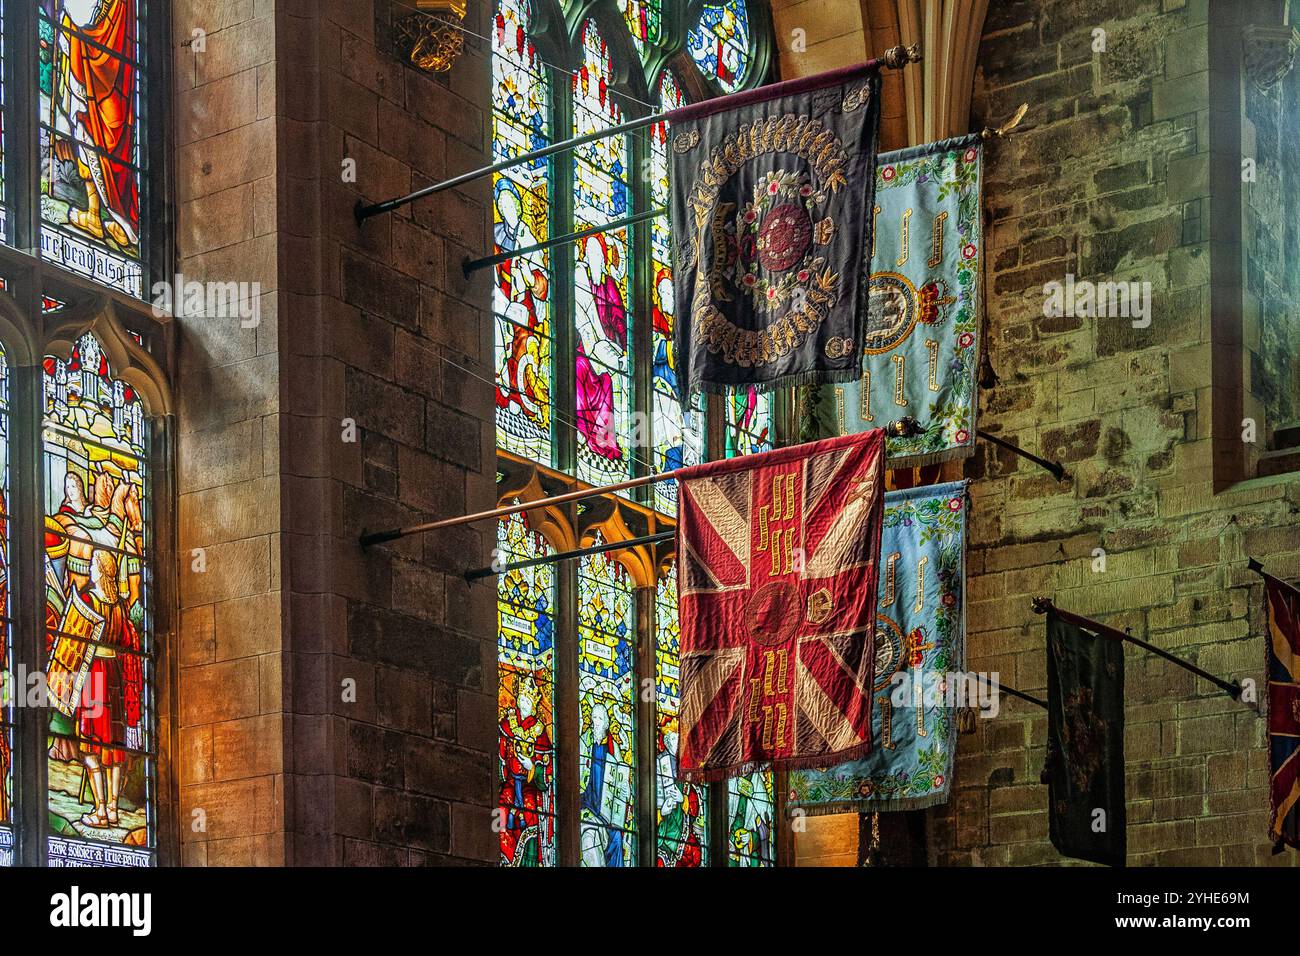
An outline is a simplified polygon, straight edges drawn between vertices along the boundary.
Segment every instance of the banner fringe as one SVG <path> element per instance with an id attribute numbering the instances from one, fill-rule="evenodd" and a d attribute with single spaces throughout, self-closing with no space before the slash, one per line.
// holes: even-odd
<path id="1" fill-rule="evenodd" d="M 778 758 L 773 760 L 753 761 L 716 768 L 687 770 L 679 769 L 678 779 L 686 783 L 699 784 L 719 782 L 733 778 L 748 776 L 756 772 L 770 770 L 775 773 L 788 771 L 821 769 L 864 758 L 872 751 L 872 741 L 867 741 L 846 750 L 797 758 Z"/>
<path id="2" fill-rule="evenodd" d="M 860 367 L 855 366 L 844 370 L 813 370 L 785 375 L 771 381 L 739 384 L 709 381 L 703 381 L 693 385 L 691 399 L 696 394 L 705 394 L 727 396 L 752 387 L 756 392 L 761 394 L 798 386 L 814 386 L 828 384 L 840 384 L 856 381 L 861 375 Z"/>
<path id="3" fill-rule="evenodd" d="M 922 467 L 952 460 L 959 460 L 971 457 L 974 453 L 974 441 L 966 445 L 922 454 L 904 456 L 897 458 L 886 457 L 886 470 L 892 470 L 916 467 Z"/>
<path id="4" fill-rule="evenodd" d="M 921 797 L 897 797 L 885 799 L 850 799 L 827 804 L 787 805 L 787 818 L 838 815 L 849 813 L 900 812 L 924 809 L 948 803 L 950 795 L 946 786 L 942 791 Z"/>

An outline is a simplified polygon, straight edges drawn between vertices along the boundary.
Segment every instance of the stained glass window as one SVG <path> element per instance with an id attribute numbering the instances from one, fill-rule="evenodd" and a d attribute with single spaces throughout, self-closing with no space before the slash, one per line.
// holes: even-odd
<path id="1" fill-rule="evenodd" d="M 583 866 L 636 866 L 636 845 L 634 680 L 635 602 L 626 570 L 606 553 L 581 558 L 578 569 L 579 708 L 580 716 L 581 858 Z"/>
<path id="2" fill-rule="evenodd" d="M 776 808 L 773 787 L 773 774 L 769 771 L 760 771 L 745 777 L 728 780 L 728 842 L 729 866 L 764 867 L 775 865 L 776 856 L 775 839 Z"/>
<path id="3" fill-rule="evenodd" d="M 149 556 L 148 431 L 143 405 L 131 386 L 115 378 L 99 342 L 90 333 L 80 338 L 67 361 L 48 356 L 44 363 L 44 462 L 47 678 L 52 700 L 48 755 L 49 865 L 150 865 L 156 843 L 154 812 L 155 765 L 152 630 L 147 562 Z"/>
<path id="4" fill-rule="evenodd" d="M 629 476 L 635 449 L 631 444 L 633 400 L 631 376 L 632 317 L 628 305 L 629 281 L 628 228 L 594 234 L 576 242 L 574 286 L 576 417 L 578 436 L 577 477 L 596 485 L 614 482 Z M 628 142 L 625 134 L 602 138 L 574 149 L 574 231 L 624 218 L 630 213 L 627 173 Z M 581 65 L 572 80 L 573 134 L 579 135 L 621 124 L 623 116 L 612 89 L 614 78 L 612 56 L 593 19 L 586 21 L 581 32 Z"/>
<path id="5" fill-rule="evenodd" d="M 656 843 L 657 865 L 665 867 L 694 867 L 706 865 L 708 860 L 707 816 L 708 793 L 706 788 L 677 780 L 681 692 L 680 681 L 680 635 L 676 571 L 675 567 L 657 584 L 655 605 L 656 663 L 656 816 L 657 824 Z"/>
<path id="6" fill-rule="evenodd" d="M 728 396 L 726 404 L 725 454 L 728 458 L 772 449 L 772 417 L 773 397 L 771 392 L 759 393 L 752 386 L 746 391 L 733 392 Z"/>
<path id="7" fill-rule="evenodd" d="M 551 251 L 517 252 L 536 243 L 669 205 L 669 152 L 661 123 L 620 136 L 607 136 L 538 162 L 512 167 L 493 178 L 494 251 L 512 256 L 495 269 L 493 291 L 498 448 L 505 458 L 523 457 L 597 486 L 697 462 L 705 458 L 707 424 L 702 396 L 685 416 L 676 399 L 671 231 L 664 217 L 633 228 L 609 229 Z M 545 866 L 576 859 L 587 865 L 701 866 L 726 864 L 729 854 L 709 854 L 706 822 L 720 837 L 729 820 L 707 820 L 709 789 L 676 780 L 680 664 L 675 578 L 644 592 L 611 552 L 583 557 L 564 571 L 539 566 L 498 576 L 501 864 Z M 646 112 L 685 104 L 684 90 L 699 88 L 701 71 L 728 90 L 750 84 L 749 19 L 742 3 L 706 8 L 688 46 L 694 57 L 678 57 L 657 78 L 636 76 L 646 62 L 658 63 L 684 9 L 683 0 L 617 0 L 625 27 L 601 19 L 605 30 L 625 28 L 638 55 L 623 63 L 624 38 L 602 34 L 586 5 L 564 2 L 555 9 L 564 22 L 547 21 L 548 38 L 574 37 L 550 64 L 542 59 L 529 31 L 541 28 L 536 0 L 495 0 L 492 41 L 493 161 L 510 159 L 570 136 L 604 131 Z M 722 404 L 728 455 L 771 447 L 771 399 L 755 395 Z M 752 838 L 743 857 L 762 859 L 770 846 L 772 779 L 757 775 L 758 796 L 744 803 Z M 547 545 L 521 517 L 499 525 L 499 559 L 506 564 L 547 553 Z M 556 698 L 554 642 L 577 636 L 576 700 Z M 673 517 L 678 503 L 675 484 L 663 483 L 624 496 Z M 637 723 L 638 689 L 653 677 L 657 691 L 654 713 Z M 577 739 L 562 739 L 555 713 L 578 711 Z M 638 633 L 637 597 L 654 603 L 652 632 Z M 643 640 L 654 650 L 654 674 L 639 672 L 637 650 Z M 578 773 L 556 776 L 561 753 L 576 759 Z M 639 855 L 638 827 L 656 825 Z M 766 843 L 755 843 L 763 813 Z M 564 831 L 576 808 L 576 833 Z M 576 621 L 559 610 L 574 605 Z M 648 785 L 637 788 L 638 765 Z"/>
<path id="8" fill-rule="evenodd" d="M 507 866 L 551 866 L 556 864 L 554 679 L 555 593 L 554 564 L 507 571 L 498 577 L 498 605 L 499 795 L 501 863 Z M 497 560 L 504 566 L 542 556 L 551 550 L 541 535 L 531 530 L 525 515 L 514 515 L 499 520 Z"/>
<path id="9" fill-rule="evenodd" d="M 687 47 L 689 54 L 703 72 L 712 77 L 724 91 L 730 92 L 738 89 L 745 77 L 750 57 L 748 15 L 743 0 L 727 0 L 721 5 L 704 6 L 699 20 L 688 34 Z"/>
<path id="10" fill-rule="evenodd" d="M 676 358 L 673 346 L 674 305 L 671 261 L 671 231 L 668 218 L 662 217 L 651 221 L 652 277 L 651 301 L 652 333 L 652 432 L 654 440 L 654 469 L 661 472 L 696 463 L 702 460 L 705 422 L 702 397 L 697 397 L 688 421 L 677 398 Z M 668 207 L 670 201 L 669 168 L 666 124 L 657 123 L 650 130 L 651 205 L 656 208 Z M 676 75 L 666 69 L 661 78 L 659 98 L 662 109 L 673 109 L 685 103 Z M 655 506 L 662 511 L 675 516 L 677 503 L 677 483 L 670 481 L 655 485 Z"/>
<path id="11" fill-rule="evenodd" d="M 748 776 L 728 780 L 728 865 L 755 867 L 774 866 L 776 861 L 774 777 L 770 771 L 758 771 Z M 725 456 L 729 458 L 772 449 L 772 393 L 759 393 L 751 388 L 747 392 L 731 393 L 726 403 Z"/>
<path id="12" fill-rule="evenodd" d="M 551 312 L 551 263 L 548 249 L 516 256 L 496 266 L 493 302 L 495 326 L 497 446 L 546 464 L 552 462 L 552 407 L 554 383 Z M 493 32 L 493 163 L 511 159 L 549 144 L 549 86 L 546 71 L 526 30 L 529 19 L 527 0 L 502 0 L 498 3 Z M 541 159 L 497 173 L 493 179 L 494 253 L 524 249 L 547 240 L 550 234 L 550 189 L 548 160 Z"/>
<path id="13" fill-rule="evenodd" d="M 13 865 L 14 839 L 12 811 L 13 805 L 13 694 L 18 691 L 12 684 L 14 671 L 11 642 L 9 555 L 10 551 L 8 503 L 10 499 L 8 387 L 8 368 L 3 346 L 0 344 L 0 867 Z"/>
<path id="14" fill-rule="evenodd" d="M 642 51 L 648 43 L 656 43 L 662 38 L 662 0 L 621 0 L 624 16 L 629 32 L 638 51 Z"/>
<path id="15" fill-rule="evenodd" d="M 141 234 L 142 153 L 140 149 L 139 104 L 142 98 L 137 0 L 38 0 L 39 122 L 41 166 L 41 255 L 74 271 L 136 296 L 142 295 Z"/>

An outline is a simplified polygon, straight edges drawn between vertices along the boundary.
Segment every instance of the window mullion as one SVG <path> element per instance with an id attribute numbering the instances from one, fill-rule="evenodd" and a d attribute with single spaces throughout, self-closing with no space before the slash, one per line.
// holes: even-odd
<path id="1" fill-rule="evenodd" d="M 635 409 L 639 415 L 634 421 L 642 426 L 634 429 L 635 445 L 629 444 L 634 450 L 633 475 L 651 474 L 656 468 L 653 455 L 653 361 L 651 296 L 653 281 L 650 240 L 652 224 L 648 223 L 628 227 L 628 247 L 631 252 L 629 267 L 629 290 L 633 306 L 630 312 L 633 351 L 629 365 L 633 369 L 632 382 Z M 649 134 L 648 129 L 629 135 L 629 181 L 632 206 L 630 213 L 634 215 L 650 209 L 649 190 Z M 648 486 L 637 491 L 641 500 L 652 507 L 654 502 L 654 487 Z"/>
<path id="2" fill-rule="evenodd" d="M 10 444 L 12 497 L 9 503 L 14 588 L 12 602 L 15 660 L 19 673 L 30 675 L 45 671 L 43 516 L 44 512 L 40 425 L 42 385 L 41 366 L 13 367 L 10 411 L 13 433 Z M 45 753 L 47 748 L 48 707 L 28 707 L 28 685 L 16 689 L 22 705 L 16 708 L 15 800 L 18 853 L 15 860 L 25 866 L 46 866 L 48 769 Z"/>
<path id="3" fill-rule="evenodd" d="M 556 767 L 555 771 L 556 791 L 557 859 L 560 866 L 579 866 L 581 850 L 580 785 L 579 647 L 579 635 L 577 623 L 577 561 L 561 561 L 556 566 L 556 626 L 554 640 L 555 680 L 554 713 Z M 569 527 L 576 527 L 576 505 L 567 505 Z"/>
<path id="4" fill-rule="evenodd" d="M 552 427 L 554 437 L 554 464 L 560 470 L 571 473 L 576 467 L 577 434 L 575 426 L 576 412 L 575 356 L 577 340 L 574 309 L 574 252 L 572 243 L 565 243 L 550 249 L 554 290 L 552 304 L 554 343 L 552 354 L 554 383 Z M 551 157 L 549 170 L 551 189 L 552 236 L 564 235 L 573 231 L 574 152 L 570 150 Z M 552 95 L 552 138 L 570 138 L 573 128 L 572 88 L 567 74 L 548 68 Z"/>
<path id="5" fill-rule="evenodd" d="M 5 201 L 9 223 L 9 241 L 17 248 L 35 254 L 38 250 L 40 177 L 38 114 L 39 95 L 38 48 L 36 29 L 36 4 L 20 0 L 3 0 L 4 26 L 4 155 Z"/>
<path id="6" fill-rule="evenodd" d="M 636 737 L 636 809 L 639 867 L 655 867 L 657 862 L 657 817 L 658 797 L 656 785 L 657 770 L 656 763 L 657 705 L 655 620 L 655 587 L 640 587 L 635 590 L 637 629 L 634 673 Z"/>

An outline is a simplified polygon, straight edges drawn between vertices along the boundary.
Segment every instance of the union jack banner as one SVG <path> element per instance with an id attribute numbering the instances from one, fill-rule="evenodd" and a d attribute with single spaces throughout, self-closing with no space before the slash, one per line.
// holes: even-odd
<path id="1" fill-rule="evenodd" d="M 1268 727 L 1271 783 L 1270 794 L 1271 811 L 1269 833 L 1278 853 L 1284 845 L 1300 849 L 1300 592 L 1289 584 L 1265 574 L 1269 631 L 1267 643 L 1268 707 Z"/>
<path id="2" fill-rule="evenodd" d="M 783 770 L 825 766 L 860 757 L 872 749 L 871 703 L 878 562 L 882 526 L 884 434 L 878 430 L 687 468 L 680 474 L 677 546 L 681 644 L 680 776 L 694 783 L 747 774 L 764 765 Z"/>

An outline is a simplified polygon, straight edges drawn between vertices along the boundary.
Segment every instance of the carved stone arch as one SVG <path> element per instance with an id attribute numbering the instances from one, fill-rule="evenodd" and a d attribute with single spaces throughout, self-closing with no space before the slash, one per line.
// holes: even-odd
<path id="1" fill-rule="evenodd" d="M 42 353 L 66 360 L 78 340 L 87 332 L 93 333 L 106 354 L 113 377 L 129 384 L 140 397 L 148 414 L 153 416 L 174 414 L 174 403 L 168 377 L 155 358 L 133 338 L 119 317 L 116 306 L 110 299 L 97 302 L 90 301 L 52 315 L 46 323 L 46 342 Z"/>
<path id="2" fill-rule="evenodd" d="M 571 550 L 577 547 L 577 536 L 564 506 L 546 506 L 526 511 L 531 528 L 543 536 L 549 546 L 557 552 Z M 538 473 L 533 470 L 523 475 L 507 475 L 497 486 L 497 505 L 501 506 L 513 501 L 524 503 L 540 500 L 551 496 L 542 484 Z"/>
<path id="3" fill-rule="evenodd" d="M 704 80 L 689 55 L 684 49 L 678 51 L 665 61 L 655 73 L 651 91 L 651 101 L 658 104 L 659 85 L 663 74 L 669 71 L 673 73 L 684 96 L 687 103 L 699 102 L 713 97 L 716 93 Z"/>
<path id="4" fill-rule="evenodd" d="M 573 550 L 577 547 L 577 537 L 565 509 L 561 506 L 547 506 L 525 512 L 528 516 L 532 528 L 541 534 L 551 548 L 558 553 Z"/>
<path id="5" fill-rule="evenodd" d="M 572 45 L 568 42 L 569 30 L 568 22 L 558 0 L 526 0 L 533 15 L 525 29 L 543 62 L 563 70 L 574 70 Z M 495 30 L 494 20 L 491 29 Z"/>
<path id="6" fill-rule="evenodd" d="M 645 525 L 643 514 L 624 507 L 620 499 L 609 496 L 592 500 L 595 505 L 580 517 L 578 548 L 594 545 L 597 534 L 607 543 L 614 544 L 644 536 L 658 527 Z M 636 587 L 653 587 L 657 581 L 654 545 L 643 545 L 617 549 L 606 553 L 624 567 Z"/>
<path id="7" fill-rule="evenodd" d="M 655 585 L 670 573 L 675 573 L 673 569 L 676 559 L 676 540 L 657 543 L 654 547 Z"/>
<path id="8" fill-rule="evenodd" d="M 34 366 L 42 359 L 42 351 L 39 346 L 39 334 L 37 324 L 28 317 L 10 294 L 0 292 L 0 342 L 3 346 L 6 363 L 9 368 Z"/>

